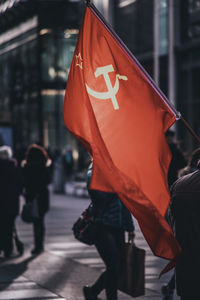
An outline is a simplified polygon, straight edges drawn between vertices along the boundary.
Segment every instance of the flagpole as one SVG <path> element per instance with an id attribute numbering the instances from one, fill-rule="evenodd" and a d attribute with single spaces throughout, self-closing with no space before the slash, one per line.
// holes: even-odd
<path id="1" fill-rule="evenodd" d="M 198 142 L 200 145 L 200 138 L 194 131 L 184 118 L 181 116 L 180 119 L 188 130 L 192 135 Z"/>

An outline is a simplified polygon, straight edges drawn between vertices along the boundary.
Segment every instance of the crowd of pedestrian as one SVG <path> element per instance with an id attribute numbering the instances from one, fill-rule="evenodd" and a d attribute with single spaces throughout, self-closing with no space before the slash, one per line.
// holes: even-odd
<path id="1" fill-rule="evenodd" d="M 33 222 L 33 243 L 34 245 L 31 251 L 32 255 L 38 255 L 44 250 L 45 228 L 45 216 L 49 209 L 50 204 L 49 193 L 49 189 L 48 185 L 56 178 L 52 178 L 62 176 L 62 182 L 69 181 L 73 179 L 75 164 L 71 146 L 67 147 L 63 154 L 57 151 L 53 153 L 47 150 L 39 144 L 32 144 L 26 147 L 24 145 L 16 144 L 14 155 L 11 147 L 6 145 L 0 146 L 0 192 L 1 196 L 0 205 L 0 254 L 7 259 L 13 256 L 14 248 L 14 244 L 17 234 L 17 229 L 15 223 L 15 219 L 20 213 L 20 199 L 24 199 L 24 203 L 32 203 L 36 204 L 37 216 Z M 86 168 L 88 164 L 88 155 L 81 145 L 79 145 L 80 156 L 77 165 L 77 172 L 83 172 Z M 57 168 L 58 158 L 64 173 L 58 172 Z M 19 254 L 23 253 L 20 246 Z M 56 180 L 52 183 L 56 185 Z M 61 180 L 58 178 L 60 184 Z"/>
<path id="2" fill-rule="evenodd" d="M 24 159 L 19 166 L 16 159 L 13 158 L 12 149 L 8 146 L 0 146 L 0 192 L 1 196 L 0 207 L 0 250 L 6 259 L 12 256 L 14 246 L 13 244 L 14 238 L 13 238 L 16 233 L 15 219 L 20 214 L 20 195 L 23 195 L 26 203 L 33 202 L 36 198 L 38 213 L 38 218 L 33 223 L 34 247 L 32 250 L 32 254 L 38 254 L 42 252 L 44 248 L 44 236 L 45 232 L 44 219 L 45 214 L 48 210 L 49 206 L 49 198 L 48 185 L 50 181 L 50 177 L 49 168 L 51 164 L 51 161 L 47 153 L 44 148 L 36 144 L 32 144 L 27 148 Z M 22 254 L 21 250 L 19 254 Z"/>

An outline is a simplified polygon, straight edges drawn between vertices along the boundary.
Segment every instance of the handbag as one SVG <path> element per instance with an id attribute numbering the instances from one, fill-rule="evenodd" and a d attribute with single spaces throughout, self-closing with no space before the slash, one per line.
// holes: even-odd
<path id="1" fill-rule="evenodd" d="M 125 243 L 125 259 L 123 267 L 122 273 L 119 280 L 118 289 L 127 294 L 133 297 L 137 297 L 145 294 L 145 250 L 137 247 L 134 243 Z"/>
<path id="2" fill-rule="evenodd" d="M 21 216 L 22 220 L 26 223 L 32 223 L 39 218 L 39 215 L 37 202 L 37 198 L 35 198 L 32 202 L 28 202 L 23 205 Z"/>
<path id="3" fill-rule="evenodd" d="M 78 219 L 74 224 L 72 228 L 73 233 L 75 238 L 81 242 L 86 244 L 88 245 L 92 245 L 95 243 L 96 229 L 96 225 L 94 221 L 92 210 L 92 204 L 90 204 L 87 209 L 86 208 Z"/>

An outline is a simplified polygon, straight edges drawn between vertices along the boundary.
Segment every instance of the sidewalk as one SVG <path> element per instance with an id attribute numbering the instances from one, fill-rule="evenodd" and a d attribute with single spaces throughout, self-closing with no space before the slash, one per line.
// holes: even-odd
<path id="1" fill-rule="evenodd" d="M 25 252 L 23 256 L 13 258 L 7 261 L 3 259 L 0 260 L 0 300 L 27 299 L 44 299 L 59 300 L 63 299 L 70 300 L 84 300 L 82 293 L 82 286 L 93 283 L 100 273 L 104 266 L 93 246 L 88 246 L 80 243 L 73 238 L 71 230 L 71 225 L 83 209 L 88 204 L 89 200 L 84 198 L 53 194 L 51 197 L 51 211 L 47 214 L 46 225 L 47 229 L 45 250 L 41 255 L 34 257 L 29 254 L 32 247 L 32 225 L 23 223 L 19 218 L 17 221 L 17 227 L 21 238 L 25 243 Z M 146 250 L 146 265 L 145 272 L 146 274 L 145 295 L 136 298 L 140 300 L 156 300 L 161 299 L 160 289 L 161 285 L 167 281 L 170 275 L 169 273 L 158 280 L 158 276 L 159 272 L 166 263 L 164 261 L 154 257 L 148 248 L 141 234 L 137 228 L 136 239 L 136 244 Z M 119 292 L 119 300 L 129 300 L 133 298 Z M 101 292 L 100 299 L 105 300 L 105 293 Z M 178 300 L 180 298 L 175 296 L 174 300 Z"/>

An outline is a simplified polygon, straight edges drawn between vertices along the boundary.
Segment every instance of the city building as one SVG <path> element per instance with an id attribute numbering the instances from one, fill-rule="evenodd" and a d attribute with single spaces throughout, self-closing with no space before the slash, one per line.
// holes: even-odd
<path id="1" fill-rule="evenodd" d="M 1 143 L 5 142 L 16 148 L 27 145 L 31 143 L 38 143 L 42 144 L 47 148 L 51 147 L 52 151 L 64 149 L 66 145 L 74 142 L 63 123 L 62 110 L 65 89 L 69 70 L 78 34 L 83 12 L 83 2 L 60 0 L 53 1 L 51 0 L 7 0 L 5 1 L 0 1 L 0 111 L 0 129 Z"/>

